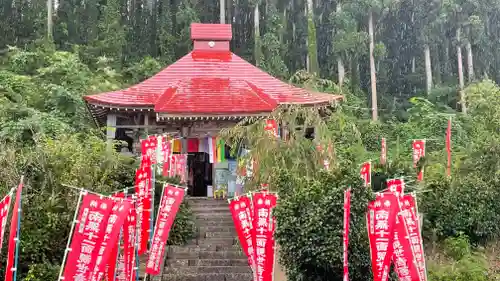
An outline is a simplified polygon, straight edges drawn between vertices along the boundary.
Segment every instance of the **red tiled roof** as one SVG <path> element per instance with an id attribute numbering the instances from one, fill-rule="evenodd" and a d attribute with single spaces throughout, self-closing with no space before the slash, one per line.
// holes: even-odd
<path id="1" fill-rule="evenodd" d="M 129 107 L 154 106 L 159 97 L 168 89 L 176 86 L 177 81 L 197 78 L 208 79 L 220 79 L 245 81 L 259 89 L 263 94 L 268 96 L 278 104 L 324 104 L 341 98 L 341 96 L 329 94 L 311 92 L 304 89 L 292 86 L 273 77 L 229 51 L 209 51 L 195 50 L 149 79 L 127 89 L 83 97 L 89 102 L 104 105 Z M 220 101 L 219 105 L 233 106 L 229 104 L 239 93 L 232 93 L 232 98 L 228 99 L 225 95 L 228 91 L 218 92 L 213 92 L 210 97 Z M 207 109 L 188 107 L 191 113 L 203 112 Z M 250 109 L 240 108 L 242 112 Z M 250 110 L 259 111 L 258 108 Z M 210 111 L 216 111 L 215 107 Z"/>
<path id="2" fill-rule="evenodd" d="M 176 113 L 197 112 L 195 113 L 216 114 L 247 113 L 255 113 L 270 112 L 276 108 L 277 103 L 259 89 L 250 83 L 244 80 L 215 78 L 188 78 L 177 82 L 174 86 L 167 89 L 164 94 L 160 96 L 155 105 L 155 112 Z M 217 97 L 224 97 L 222 100 Z"/>
<path id="3" fill-rule="evenodd" d="M 229 41 L 231 37 L 231 26 L 226 24 L 192 24 L 192 37 L 195 41 L 195 49 L 191 52 L 149 79 L 127 89 L 94 95 L 85 96 L 84 99 L 91 104 L 112 107 L 154 107 L 155 111 L 166 113 L 199 114 L 207 113 L 216 114 L 232 113 L 269 112 L 275 109 L 278 104 L 322 105 L 342 98 L 341 96 L 314 92 L 292 86 L 275 78 L 227 50 Z M 215 45 L 205 41 L 216 41 Z"/>

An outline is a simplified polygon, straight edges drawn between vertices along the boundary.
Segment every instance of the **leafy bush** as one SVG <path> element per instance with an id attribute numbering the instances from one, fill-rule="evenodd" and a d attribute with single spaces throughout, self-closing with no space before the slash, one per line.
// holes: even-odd
<path id="1" fill-rule="evenodd" d="M 489 281 L 498 280 L 496 277 L 488 272 L 488 264 L 484 255 L 478 251 L 473 252 L 469 243 L 467 236 L 461 234 L 456 237 L 450 237 L 445 240 L 443 244 L 443 250 L 445 256 L 436 255 L 437 259 L 429 259 L 428 263 L 428 276 L 430 281 Z"/>
<path id="2" fill-rule="evenodd" d="M 275 211 L 278 226 L 275 234 L 277 242 L 280 246 L 281 264 L 285 267 L 289 280 L 305 280 L 309 281 L 330 280 L 342 280 L 343 269 L 342 265 L 343 249 L 343 192 L 348 186 L 352 187 L 351 219 L 349 249 L 350 279 L 354 281 L 364 281 L 370 279 L 371 271 L 368 242 L 367 238 L 365 212 L 371 193 L 370 189 L 364 188 L 355 169 L 343 169 L 331 173 L 321 172 L 319 177 L 311 178 L 298 176 L 282 169 L 276 169 L 272 185 L 279 193 L 279 203 Z"/>
<path id="3" fill-rule="evenodd" d="M 182 203 L 178 212 L 169 236 L 168 245 L 183 245 L 187 243 L 189 239 L 193 238 L 195 235 L 195 226 L 193 214 L 188 202 L 185 199 L 183 203 Z"/>
<path id="4" fill-rule="evenodd" d="M 59 273 L 60 265 L 44 264 L 33 264 L 29 266 L 29 269 L 27 274 L 23 281 L 40 281 L 53 280 L 57 280 Z"/>

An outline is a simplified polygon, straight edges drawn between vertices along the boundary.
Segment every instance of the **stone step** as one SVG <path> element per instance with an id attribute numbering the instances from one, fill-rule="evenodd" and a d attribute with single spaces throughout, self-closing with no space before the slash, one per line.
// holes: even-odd
<path id="1" fill-rule="evenodd" d="M 231 220 L 226 219 L 220 220 L 210 220 L 209 218 L 205 219 L 201 218 L 203 219 L 196 219 L 196 225 L 199 227 L 214 226 L 225 227 L 229 227 L 234 228 L 234 223 L 231 218 Z"/>
<path id="2" fill-rule="evenodd" d="M 202 226 L 198 227 L 198 231 L 201 232 L 205 233 L 210 232 L 228 232 L 235 233 L 235 230 L 234 225 L 223 227 L 225 226 Z"/>
<path id="3" fill-rule="evenodd" d="M 201 238 L 197 240 L 197 245 L 213 245 L 222 246 L 235 245 L 237 240 L 233 237 L 213 238 L 209 237 L 211 238 Z"/>
<path id="4" fill-rule="evenodd" d="M 200 230 L 200 233 L 201 237 L 210 238 L 236 238 L 237 236 L 235 231 L 227 232 L 201 232 Z"/>
<path id="5" fill-rule="evenodd" d="M 172 259 L 186 259 L 190 260 L 197 259 L 243 259 L 247 257 L 243 252 L 233 251 L 201 251 L 199 252 L 195 252 L 173 253 L 171 252 L 167 253 L 167 258 L 171 260 Z"/>
<path id="6" fill-rule="evenodd" d="M 214 225 L 220 224 L 226 226 L 233 226 L 234 228 L 234 223 L 231 217 L 229 216 L 210 217 L 206 216 L 202 216 L 194 215 L 195 224 L 198 226 L 206 226 L 206 225 L 211 223 Z"/>
<path id="7" fill-rule="evenodd" d="M 241 247 L 238 245 L 223 246 L 211 245 L 186 245 L 184 246 L 169 246 L 168 251 L 170 253 L 174 253 L 172 254 L 179 253 L 201 252 L 206 251 L 218 251 L 237 252 L 241 251 Z"/>
<path id="8" fill-rule="evenodd" d="M 227 200 L 220 199 L 204 198 L 193 198 L 191 197 L 186 200 L 190 206 L 229 206 L 229 204 Z"/>
<path id="9" fill-rule="evenodd" d="M 192 260 L 184 259 L 177 259 L 167 260 L 167 267 L 176 267 L 199 266 L 248 266 L 248 259 L 196 259 Z"/>
<path id="10" fill-rule="evenodd" d="M 199 213 L 193 212 L 194 217 L 197 218 L 208 218 L 212 219 L 227 218 L 231 220 L 232 220 L 232 216 L 230 212 L 216 212 L 212 213 L 212 212 L 203 213 Z"/>
<path id="11" fill-rule="evenodd" d="M 250 273 L 211 273 L 207 274 L 185 273 L 175 273 L 173 274 L 165 274 L 162 276 L 162 280 L 169 281 L 251 281 L 254 276 Z"/>
<path id="12" fill-rule="evenodd" d="M 220 273 L 250 273 L 252 272 L 249 266 L 190 266 L 186 267 L 175 267 L 165 268 L 165 273 L 197 273 L 201 274 Z"/>
<path id="13" fill-rule="evenodd" d="M 190 208 L 193 213 L 229 213 L 230 215 L 230 210 L 228 206 L 194 206 Z"/>

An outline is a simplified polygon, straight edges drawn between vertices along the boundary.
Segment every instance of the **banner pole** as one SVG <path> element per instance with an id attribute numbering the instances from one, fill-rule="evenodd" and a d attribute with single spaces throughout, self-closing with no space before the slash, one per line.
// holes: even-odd
<path id="1" fill-rule="evenodd" d="M 138 281 L 139 281 L 139 264 L 140 266 L 139 259 L 139 253 L 138 255 L 139 245 L 138 236 L 140 229 L 139 221 L 136 218 L 136 224 L 135 243 L 135 280 Z M 136 211 L 137 209 L 137 200 L 136 202 Z M 131 277 L 134 276 L 131 273 Z"/>
<path id="2" fill-rule="evenodd" d="M 13 281 L 17 281 L 17 270 L 19 254 L 20 234 L 20 227 L 22 211 L 22 192 L 18 194 L 20 195 L 19 199 L 18 214 L 17 220 L 16 241 L 15 255 L 14 264 L 13 272 L 14 270 Z M 22 186 L 24 181 L 24 176 L 21 176 L 20 182 L 20 186 Z"/>
<path id="3" fill-rule="evenodd" d="M 154 227 L 154 219 L 155 215 L 154 210 L 155 194 L 156 186 L 156 164 L 152 164 L 151 168 L 152 172 L 152 192 L 151 190 L 152 196 L 151 194 L 152 199 L 150 213 L 150 231 L 149 240 L 150 248 L 152 247 L 152 243 Z"/>
<path id="4" fill-rule="evenodd" d="M 81 190 L 78 197 L 77 206 L 74 215 L 68 239 L 63 258 L 62 264 L 60 269 L 59 276 L 58 280 L 59 280 L 63 279 L 62 275 L 63 275 L 64 268 L 66 261 L 68 253 L 70 250 L 70 245 L 75 226 L 77 222 L 77 218 L 79 210 L 83 196 L 86 191 Z"/>

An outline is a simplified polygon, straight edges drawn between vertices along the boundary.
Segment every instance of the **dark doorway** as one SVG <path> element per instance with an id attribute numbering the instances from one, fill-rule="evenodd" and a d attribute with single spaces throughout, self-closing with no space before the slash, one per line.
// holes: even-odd
<path id="1" fill-rule="evenodd" d="M 208 154 L 203 152 L 198 153 L 191 153 L 188 155 L 188 159 L 189 177 L 191 177 L 191 185 L 189 188 L 189 194 L 194 197 L 207 197 L 207 186 L 212 184 L 212 164 L 209 163 L 208 158 Z"/>

